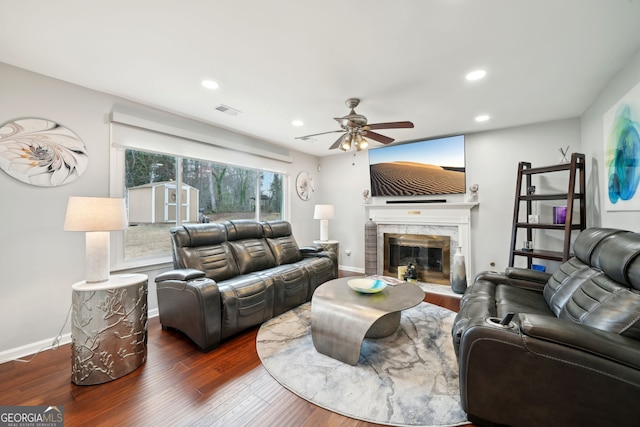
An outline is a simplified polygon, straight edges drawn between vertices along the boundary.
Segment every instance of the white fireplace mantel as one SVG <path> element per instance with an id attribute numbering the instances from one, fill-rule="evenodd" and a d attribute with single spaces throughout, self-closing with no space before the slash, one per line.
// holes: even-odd
<path id="1" fill-rule="evenodd" d="M 470 213 L 473 208 L 480 204 L 476 202 L 459 202 L 457 203 L 432 203 L 418 204 L 414 203 L 390 204 L 368 204 L 364 205 L 367 212 L 368 218 L 378 223 L 388 220 L 394 221 L 401 217 L 407 221 L 413 222 L 424 223 L 426 218 L 432 219 L 439 222 L 448 220 L 463 222 L 469 222 L 470 218 Z"/>
<path id="2" fill-rule="evenodd" d="M 471 259 L 471 210 L 480 204 L 475 202 L 464 202 L 442 203 L 437 203 L 365 204 L 366 218 L 376 223 L 380 234 L 384 233 L 385 228 L 402 227 L 429 227 L 429 232 L 446 235 L 454 231 L 455 245 L 460 246 L 466 260 L 467 278 L 471 277 L 470 271 Z M 380 254 L 382 249 L 379 235 L 378 266 L 379 274 L 382 270 Z M 442 229 L 442 234 L 436 231 Z"/>

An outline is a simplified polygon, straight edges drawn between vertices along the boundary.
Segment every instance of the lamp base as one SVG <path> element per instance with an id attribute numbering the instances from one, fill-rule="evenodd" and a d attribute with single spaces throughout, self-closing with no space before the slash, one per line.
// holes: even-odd
<path id="1" fill-rule="evenodd" d="M 328 237 L 328 220 L 326 219 L 321 219 L 320 222 L 320 239 L 321 241 L 325 241 L 329 240 Z"/>
<path id="2" fill-rule="evenodd" d="M 86 283 L 95 283 L 107 281 L 110 275 L 110 233 L 107 231 L 94 231 L 90 232 L 86 232 Z"/>

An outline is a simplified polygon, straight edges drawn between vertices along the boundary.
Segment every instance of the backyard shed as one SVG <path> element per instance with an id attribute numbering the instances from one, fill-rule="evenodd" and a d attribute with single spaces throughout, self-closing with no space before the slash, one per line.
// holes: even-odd
<path id="1" fill-rule="evenodd" d="M 176 182 L 166 181 L 164 182 L 155 182 L 134 187 L 128 189 L 128 198 L 129 222 L 133 224 L 138 223 L 170 223 L 176 221 L 177 192 L 177 186 Z M 181 209 L 183 222 L 196 222 L 198 217 L 199 199 L 199 191 L 197 188 L 184 184 L 181 186 Z"/>

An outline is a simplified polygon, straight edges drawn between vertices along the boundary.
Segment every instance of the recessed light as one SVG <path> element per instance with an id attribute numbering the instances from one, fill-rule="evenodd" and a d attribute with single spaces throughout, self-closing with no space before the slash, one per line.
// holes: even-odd
<path id="1" fill-rule="evenodd" d="M 219 84 L 217 82 L 210 80 L 203 80 L 201 83 L 203 87 L 207 88 L 208 89 L 217 89 L 219 88 Z"/>
<path id="2" fill-rule="evenodd" d="M 473 81 L 481 79 L 485 77 L 486 75 L 486 71 L 484 70 L 476 70 L 471 72 L 470 72 L 466 75 L 466 79 L 470 81 Z"/>
<path id="3" fill-rule="evenodd" d="M 303 121 L 301 120 L 293 120 L 292 123 L 293 126 L 300 127 L 304 125 Z"/>
<path id="4" fill-rule="evenodd" d="M 477 122 L 485 122 L 489 120 L 490 118 L 490 116 L 488 115 L 480 115 L 475 118 L 476 123 Z"/>

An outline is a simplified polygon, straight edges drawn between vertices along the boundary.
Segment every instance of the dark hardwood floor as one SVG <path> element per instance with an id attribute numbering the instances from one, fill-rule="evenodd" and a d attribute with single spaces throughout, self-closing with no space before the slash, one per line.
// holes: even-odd
<path id="1" fill-rule="evenodd" d="M 9 362 L 0 365 L 0 405 L 39 406 L 60 406 L 64 408 L 65 426 L 328 426 L 362 427 L 377 425 L 348 418 L 331 412 L 309 403 L 280 386 L 262 367 L 255 348 L 257 327 L 223 343 L 219 348 L 204 354 L 180 333 L 162 330 L 157 317 L 148 320 L 148 356 L 145 365 L 126 376 L 108 383 L 92 386 L 76 386 L 71 381 L 71 355 L 70 344 L 38 354 L 31 363 Z M 426 300 L 457 311 L 457 299 L 430 294 Z"/>

